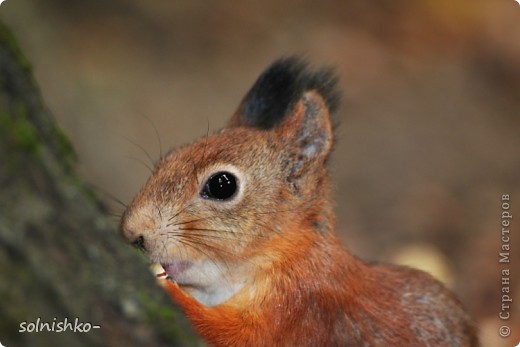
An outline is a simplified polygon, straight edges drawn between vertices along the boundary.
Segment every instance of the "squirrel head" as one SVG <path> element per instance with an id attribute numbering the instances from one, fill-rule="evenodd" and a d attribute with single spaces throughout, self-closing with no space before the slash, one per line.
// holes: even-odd
<path id="1" fill-rule="evenodd" d="M 276 61 L 261 75 L 244 98 L 227 126 L 223 129 L 169 153 L 158 162 L 152 175 L 124 213 L 120 230 L 128 240 L 141 247 L 154 261 L 162 264 L 168 274 L 175 280 L 192 288 L 205 288 L 227 276 L 227 281 L 234 283 L 233 278 L 241 271 L 230 271 L 226 276 L 226 269 L 240 266 L 256 256 L 265 254 L 265 248 L 289 229 L 300 228 L 326 233 L 333 229 L 334 219 L 330 204 L 328 175 L 325 165 L 333 144 L 333 130 L 331 116 L 338 104 L 337 79 L 330 69 L 313 71 L 299 58 L 291 57 Z M 213 304 L 226 298 L 224 294 L 214 302 L 208 299 L 206 303 Z"/>

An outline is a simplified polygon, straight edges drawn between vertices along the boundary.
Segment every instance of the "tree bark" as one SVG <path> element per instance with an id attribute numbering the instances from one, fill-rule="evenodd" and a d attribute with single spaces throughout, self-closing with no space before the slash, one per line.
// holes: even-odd
<path id="1" fill-rule="evenodd" d="M 76 156 L 66 137 L 57 126 L 44 104 L 32 75 L 30 65 L 19 50 L 13 37 L 5 26 L 0 23 L 0 299 L 0 343 L 7 347 L 25 346 L 191 346 L 200 344 L 180 310 L 173 305 L 162 289 L 158 287 L 142 256 L 125 243 L 116 231 L 115 224 L 95 191 L 77 176 L 74 171 Z M 89 324 L 101 326 L 86 332 L 78 332 L 78 323 L 82 330 L 88 330 Z M 42 332 L 27 332 L 32 329 L 45 330 Z M 68 331 L 58 333 L 60 327 Z"/>

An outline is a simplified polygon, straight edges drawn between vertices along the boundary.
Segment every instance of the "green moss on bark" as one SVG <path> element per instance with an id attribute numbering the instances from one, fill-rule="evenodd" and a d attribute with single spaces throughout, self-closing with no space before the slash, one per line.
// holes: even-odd
<path id="1" fill-rule="evenodd" d="M 56 124 L 45 106 L 32 76 L 30 65 L 21 53 L 13 37 L 0 22 L 0 296 L 2 300 L 0 307 L 0 340 L 7 346 L 144 346 L 194 346 L 197 340 L 184 316 L 171 302 L 164 291 L 157 286 L 146 265 L 118 235 L 112 222 L 98 196 L 74 171 L 76 156 L 67 138 Z M 81 321 L 101 325 L 101 329 L 88 333 L 19 333 L 21 322 L 35 322 L 39 317 L 43 323 L 77 318 Z"/>

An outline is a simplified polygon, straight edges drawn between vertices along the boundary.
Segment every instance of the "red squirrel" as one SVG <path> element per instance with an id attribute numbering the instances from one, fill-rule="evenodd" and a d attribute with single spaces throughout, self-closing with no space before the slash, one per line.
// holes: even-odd
<path id="1" fill-rule="evenodd" d="M 124 213 L 120 229 L 125 238 L 145 252 L 153 262 L 161 264 L 167 277 L 164 284 L 173 299 L 183 310 L 198 332 L 210 345 L 219 346 L 478 346 L 476 330 L 471 319 L 453 293 L 427 273 L 407 267 L 364 262 L 347 251 L 335 235 L 335 218 L 326 163 L 333 145 L 334 137 L 331 117 L 338 108 L 337 78 L 332 69 L 313 70 L 297 56 L 277 60 L 263 72 L 244 98 L 226 128 L 169 153 L 158 162 L 151 176 Z"/>

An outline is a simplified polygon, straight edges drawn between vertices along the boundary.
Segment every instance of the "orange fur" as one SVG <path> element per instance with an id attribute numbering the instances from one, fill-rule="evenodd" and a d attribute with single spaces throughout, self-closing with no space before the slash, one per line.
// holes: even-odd
<path id="1" fill-rule="evenodd" d="M 294 230 L 293 236 L 274 241 L 268 258 L 276 259 L 255 280 L 255 295 L 251 301 L 239 295 L 224 304 L 214 307 L 206 307 L 184 292 L 177 284 L 167 281 L 166 288 L 174 301 L 181 306 L 201 336 L 213 346 L 424 346 L 474 346 L 478 344 L 471 321 L 453 296 L 439 283 L 427 274 L 412 269 L 382 265 L 368 265 L 351 256 L 339 246 L 339 241 L 333 237 L 325 242 L 317 237 L 306 237 L 315 234 L 308 232 L 301 236 L 302 230 Z M 447 341 L 440 337 L 429 338 L 427 344 L 419 338 L 417 329 L 423 329 L 422 334 L 427 335 L 431 322 L 428 317 L 437 307 L 399 307 L 403 288 L 412 285 L 412 292 L 429 292 L 440 297 L 448 306 L 439 308 L 453 326 L 447 328 L 446 333 L 455 333 L 468 338 L 460 339 L 460 343 Z M 457 327 L 461 318 L 466 322 L 463 326 Z"/>
<path id="2" fill-rule="evenodd" d="M 200 335 L 214 346 L 478 346 L 475 328 L 471 320 L 453 294 L 430 275 L 410 268 L 363 262 L 344 249 L 334 233 L 335 225 L 328 174 L 325 163 L 330 153 L 333 141 L 330 112 L 334 102 L 330 89 L 333 83 L 328 73 L 309 75 L 296 62 L 281 61 L 259 79 L 225 129 L 170 153 L 158 163 L 153 174 L 126 211 L 121 222 L 121 231 L 125 237 L 143 249 L 154 261 L 162 263 L 174 282 L 166 280 L 164 285 L 174 301 L 182 308 Z M 237 189 L 232 197 L 219 199 L 208 198 L 205 190 L 211 177 L 220 172 L 236 178 Z M 284 107 L 266 107 L 265 102 L 287 102 Z M 283 113 L 280 118 L 268 121 L 274 111 Z M 289 87 L 296 89 L 293 93 L 284 94 Z M 283 75 L 273 77 L 273 71 Z"/>

